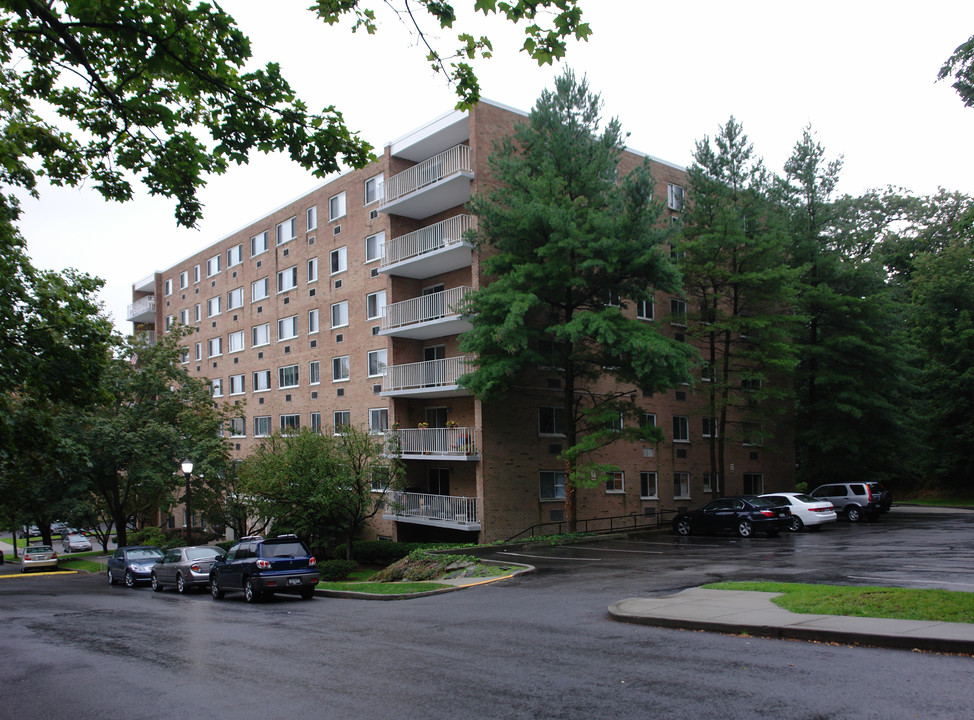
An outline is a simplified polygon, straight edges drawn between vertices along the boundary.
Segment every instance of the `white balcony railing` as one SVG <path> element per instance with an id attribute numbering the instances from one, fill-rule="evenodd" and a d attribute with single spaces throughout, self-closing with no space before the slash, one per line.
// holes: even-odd
<path id="1" fill-rule="evenodd" d="M 397 430 L 401 453 L 403 457 L 407 459 L 418 456 L 443 457 L 454 457 L 465 458 L 478 455 L 474 428 L 468 427 L 447 427 L 445 428 L 414 428 Z"/>
<path id="2" fill-rule="evenodd" d="M 459 215 L 396 238 L 384 244 L 381 266 L 385 267 L 441 249 L 462 244 L 464 233 L 473 226 L 473 217 L 469 215 Z"/>
<path id="3" fill-rule="evenodd" d="M 480 529 L 479 509 L 477 498 L 391 491 L 386 496 L 386 507 L 385 516 L 391 519 L 411 521 L 440 526 L 458 526 L 467 529 Z"/>
<path id="4" fill-rule="evenodd" d="M 127 321 L 139 321 L 143 322 L 154 318 L 155 314 L 155 300 L 154 296 L 147 296 L 137 300 L 128 306 L 127 311 Z"/>
<path id="5" fill-rule="evenodd" d="M 412 363 L 387 366 L 383 381 L 382 392 L 391 392 L 450 386 L 456 386 L 459 378 L 473 369 L 473 358 L 468 356 L 459 356 L 455 357 Z"/>
<path id="6" fill-rule="evenodd" d="M 406 327 L 417 324 L 457 317 L 461 314 L 462 301 L 465 295 L 473 290 L 469 286 L 461 286 L 443 291 L 429 294 L 384 306 L 380 330 L 385 331 Z"/>
<path id="7" fill-rule="evenodd" d="M 423 161 L 412 167 L 389 178 L 384 184 L 384 204 L 389 204 L 409 194 L 460 172 L 472 173 L 469 146 L 461 144 Z"/>

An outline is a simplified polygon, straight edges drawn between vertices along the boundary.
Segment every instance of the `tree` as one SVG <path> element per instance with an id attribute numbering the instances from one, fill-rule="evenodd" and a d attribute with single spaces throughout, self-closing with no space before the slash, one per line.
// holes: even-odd
<path id="1" fill-rule="evenodd" d="M 939 70 L 938 81 L 950 78 L 954 80 L 952 86 L 960 96 L 966 107 L 974 107 L 974 35 L 958 47 Z"/>
<path id="2" fill-rule="evenodd" d="M 341 113 L 333 105 L 311 114 L 273 63 L 252 71 L 242 71 L 251 56 L 250 41 L 224 10 L 215 3 L 180 0 L 102 0 L 93 3 L 86 0 L 6 0 L 0 3 L 0 117 L 5 141 L 0 146 L 0 182 L 36 193 L 37 176 L 46 176 L 53 184 L 76 185 L 87 180 L 108 199 L 123 201 L 132 198 L 131 176 L 139 177 L 151 193 L 176 199 L 176 222 L 193 227 L 203 212 L 196 194 L 209 173 L 224 173 L 230 162 L 245 163 L 250 151 L 285 152 L 318 177 L 336 171 L 344 164 L 360 168 L 372 159 L 372 148 L 347 127 Z M 574 0 L 496 2 L 492 0 L 475 0 L 474 8 L 486 14 L 501 14 L 512 22 L 526 21 L 524 50 L 541 64 L 563 55 L 567 36 L 583 39 L 590 33 Z M 463 105 L 477 101 L 480 91 L 470 65 L 461 60 L 452 63 L 433 48 L 413 8 L 420 7 L 443 28 L 452 28 L 456 16 L 452 5 L 441 0 L 420 0 L 389 5 L 412 23 L 428 48 L 433 66 L 444 70 L 455 83 Z M 356 19 L 355 27 L 376 32 L 375 13 L 355 0 L 319 0 L 313 10 L 330 25 L 351 13 Z M 490 55 L 490 39 L 460 32 L 458 55 L 466 59 Z M 553 9 L 551 24 L 543 27 L 538 14 Z"/>
<path id="3" fill-rule="evenodd" d="M 790 374 L 794 364 L 794 350 L 790 340 L 793 321 L 792 310 L 797 272 L 788 265 L 788 239 L 778 206 L 770 195 L 771 179 L 740 124 L 732 116 L 712 141 L 708 136 L 696 144 L 695 161 L 688 171 L 689 208 L 685 216 L 678 248 L 688 304 L 688 335 L 702 340 L 703 379 L 707 381 L 708 415 L 713 430 L 709 433 L 711 474 L 720 481 L 725 478 L 725 444 L 730 439 L 759 442 L 752 433 L 764 434 L 771 411 L 782 412 L 784 404 L 762 402 L 769 399 L 781 399 L 790 396 Z M 743 422 L 732 433 L 727 411 L 733 407 L 742 411 Z"/>
<path id="4" fill-rule="evenodd" d="M 662 336 L 653 325 L 640 322 L 622 312 L 634 302 L 653 302 L 653 291 L 679 292 L 679 274 L 663 249 L 668 233 L 660 227 L 661 206 L 655 199 L 648 161 L 624 174 L 620 168 L 624 145 L 619 123 L 613 119 L 600 129 L 601 100 L 568 70 L 538 100 L 527 121 L 495 147 L 488 164 L 499 185 L 474 197 L 469 205 L 479 220 L 476 241 L 489 282 L 471 294 L 467 308 L 473 328 L 461 337 L 461 351 L 477 355 L 477 368 L 459 381 L 481 399 L 495 399 L 520 386 L 540 367 L 561 378 L 561 415 L 567 447 L 560 455 L 566 465 L 566 518 L 572 528 L 576 518 L 575 490 L 614 468 L 589 459 L 598 449 L 618 440 L 657 440 L 661 437 L 656 427 L 641 427 L 636 396 L 686 380 L 690 347 Z M 630 418 L 621 428 L 619 419 Z"/>
<path id="5" fill-rule="evenodd" d="M 404 472 L 397 457 L 387 453 L 383 439 L 364 430 L 343 426 L 332 436 L 305 429 L 293 434 L 275 434 L 261 444 L 241 465 L 244 492 L 253 499 L 260 516 L 271 518 L 272 526 L 293 531 L 313 545 L 321 545 L 335 535 L 345 543 L 347 560 L 352 558 L 352 542 L 366 521 L 374 516 L 384 507 L 386 490 L 398 486 Z"/>

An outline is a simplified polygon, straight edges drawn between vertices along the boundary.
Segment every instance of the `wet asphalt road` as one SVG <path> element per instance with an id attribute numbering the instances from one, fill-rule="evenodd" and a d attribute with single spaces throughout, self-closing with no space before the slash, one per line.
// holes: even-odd
<path id="1" fill-rule="evenodd" d="M 634 542 L 604 541 L 594 544 L 490 554 L 537 565 L 538 573 L 441 596 L 394 602 L 282 598 L 251 607 L 235 596 L 217 603 L 204 594 L 187 596 L 110 587 L 101 576 L 49 576 L 0 578 L 0 718 L 242 718 L 344 718 L 969 718 L 974 704 L 974 658 L 679 631 L 616 623 L 605 618 L 609 603 L 628 597 L 666 593 L 718 579 L 762 579 L 933 587 L 974 591 L 974 517 L 893 514 L 874 525 L 837 524 L 822 532 L 775 538 L 650 536 Z"/>

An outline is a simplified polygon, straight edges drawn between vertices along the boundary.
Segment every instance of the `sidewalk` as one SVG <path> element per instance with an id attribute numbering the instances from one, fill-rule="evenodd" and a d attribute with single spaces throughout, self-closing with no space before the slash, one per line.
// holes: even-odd
<path id="1" fill-rule="evenodd" d="M 865 645 L 870 646 L 974 654 L 974 624 L 803 614 L 796 614 L 778 607 L 770 601 L 778 593 L 718 590 L 692 588 L 671 596 L 655 598 L 631 598 L 614 603 L 608 607 L 609 618 L 619 621 L 656 626 L 780 638 Z"/>

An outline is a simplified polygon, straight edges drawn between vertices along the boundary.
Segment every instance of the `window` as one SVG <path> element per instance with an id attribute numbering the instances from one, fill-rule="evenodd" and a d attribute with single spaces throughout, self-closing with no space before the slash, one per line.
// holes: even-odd
<path id="1" fill-rule="evenodd" d="M 640 428 L 647 428 L 656 427 L 656 417 L 655 413 L 643 412 L 640 417 L 640 422 L 639 424 Z"/>
<path id="2" fill-rule="evenodd" d="M 718 427 L 716 418 L 703 417 L 702 420 L 702 437 L 717 437 L 718 435 L 717 431 Z"/>
<path id="3" fill-rule="evenodd" d="M 743 494 L 749 494 L 759 495 L 764 493 L 763 473 L 743 473 Z"/>
<path id="4" fill-rule="evenodd" d="M 217 296 L 207 301 L 207 317 L 213 317 L 221 313 L 221 296 Z"/>
<path id="5" fill-rule="evenodd" d="M 227 268 L 240 264 L 242 261 L 242 243 L 232 247 L 227 250 Z"/>
<path id="6" fill-rule="evenodd" d="M 310 412 L 310 427 L 313 432 L 320 433 L 321 429 L 321 412 Z"/>
<path id="7" fill-rule="evenodd" d="M 243 288 L 237 288 L 228 292 L 228 311 L 242 307 L 244 302 L 243 297 Z"/>
<path id="8" fill-rule="evenodd" d="M 194 322 L 200 322 L 202 317 L 201 310 L 201 304 L 197 303 L 194 307 Z"/>
<path id="9" fill-rule="evenodd" d="M 297 414 L 282 414 L 280 417 L 280 429 L 283 434 L 288 434 L 296 432 L 300 427 L 300 416 Z"/>
<path id="10" fill-rule="evenodd" d="M 231 418 L 228 423 L 231 438 L 232 437 L 245 437 L 246 433 L 246 422 L 245 418 L 239 417 L 237 418 Z"/>
<path id="11" fill-rule="evenodd" d="M 189 325 L 189 309 L 180 310 L 179 318 L 179 322 L 184 325 Z"/>
<path id="12" fill-rule="evenodd" d="M 712 382 L 716 376 L 716 369 L 714 364 L 709 361 L 703 361 L 701 368 L 701 382 Z"/>
<path id="13" fill-rule="evenodd" d="M 173 283 L 171 279 L 164 280 L 164 296 L 168 296 L 172 295 L 173 289 Z"/>
<path id="14" fill-rule="evenodd" d="M 318 258 L 316 257 L 308 260 L 307 265 L 308 283 L 317 281 L 318 277 Z"/>
<path id="15" fill-rule="evenodd" d="M 317 227 L 317 206 L 312 206 L 307 209 L 306 213 L 307 223 L 307 231 L 311 231 Z"/>
<path id="16" fill-rule="evenodd" d="M 296 237 L 296 216 L 276 225 L 276 244 L 280 245 L 289 241 Z"/>
<path id="17" fill-rule="evenodd" d="M 180 360 L 181 364 L 188 364 L 189 360 L 189 348 L 182 348 L 180 351 Z"/>
<path id="18" fill-rule="evenodd" d="M 175 316 L 171 315 L 167 315 L 165 319 L 165 330 L 168 331 L 173 325 L 175 321 Z"/>
<path id="19" fill-rule="evenodd" d="M 208 278 L 219 273 L 220 271 L 220 264 L 221 256 L 217 255 L 206 261 L 206 274 Z"/>
<path id="20" fill-rule="evenodd" d="M 342 192 L 329 199 L 329 220 L 332 221 L 344 216 L 346 212 L 346 201 L 345 192 Z"/>
<path id="21" fill-rule="evenodd" d="M 676 472 L 674 475 L 674 499 L 690 499 L 689 477 L 689 473 L 683 472 Z"/>
<path id="22" fill-rule="evenodd" d="M 540 471 L 539 476 L 539 495 L 541 500 L 565 500 L 565 480 L 566 476 L 564 471 Z"/>
<path id="23" fill-rule="evenodd" d="M 539 407 L 538 411 L 539 423 L 539 435 L 552 435 L 563 436 L 565 433 L 563 408 L 557 407 Z"/>
<path id="24" fill-rule="evenodd" d="M 350 410 L 343 410 L 333 412 L 333 423 L 334 431 L 336 434 L 341 431 L 341 429 L 346 428 L 350 426 Z"/>
<path id="25" fill-rule="evenodd" d="M 606 477 L 605 486 L 606 493 L 624 493 L 624 472 L 609 472 Z"/>
<path id="26" fill-rule="evenodd" d="M 268 250 L 268 235 L 267 230 L 251 238 L 250 242 L 251 246 L 251 257 L 264 253 Z"/>
<path id="27" fill-rule="evenodd" d="M 222 378 L 214 378 L 210 380 L 212 392 L 212 397 L 223 397 L 223 391 Z"/>
<path id="28" fill-rule="evenodd" d="M 369 411 L 369 430 L 373 433 L 384 433 L 389 428 L 388 413 L 388 408 L 371 408 Z"/>
<path id="29" fill-rule="evenodd" d="M 761 423 L 744 421 L 742 424 L 742 436 L 744 445 L 757 446 L 763 445 L 763 427 Z"/>
<path id="30" fill-rule="evenodd" d="M 620 431 L 624 429 L 624 417 L 622 413 L 616 413 L 607 423 L 607 428 L 616 431 Z"/>
<path id="31" fill-rule="evenodd" d="M 681 212 L 684 210 L 684 189 L 682 186 L 674 184 L 668 184 L 667 189 L 667 206 L 669 209 Z"/>
<path id="32" fill-rule="evenodd" d="M 228 337 L 228 352 L 231 353 L 243 351 L 245 348 L 245 331 L 241 330 L 230 333 Z"/>
<path id="33" fill-rule="evenodd" d="M 672 420 L 673 426 L 673 442 L 689 442 L 689 425 L 687 416 L 673 416 Z"/>
<path id="34" fill-rule="evenodd" d="M 253 392 L 263 392 L 271 389 L 271 370 L 262 370 L 253 372 Z"/>
<path id="35" fill-rule="evenodd" d="M 309 364 L 309 384 L 314 385 L 320 384 L 320 366 L 319 361 L 311 361 Z"/>
<path id="36" fill-rule="evenodd" d="M 636 302 L 637 314 L 637 319 L 648 320 L 654 320 L 654 300 L 651 295 L 650 298 L 646 300 L 640 300 Z"/>
<path id="37" fill-rule="evenodd" d="M 244 374 L 239 374 L 229 376 L 229 395 L 237 395 L 244 394 L 245 390 L 245 378 Z"/>
<path id="38" fill-rule="evenodd" d="M 343 246 L 330 252 L 330 272 L 332 275 L 343 272 L 347 269 L 347 248 Z"/>
<path id="39" fill-rule="evenodd" d="M 348 380 L 349 378 L 349 356 L 341 356 L 339 357 L 333 358 L 333 382 Z"/>
<path id="40" fill-rule="evenodd" d="M 193 271 L 194 279 L 194 283 L 199 283 L 201 278 L 201 265 L 195 265 Z"/>
<path id="41" fill-rule="evenodd" d="M 195 360 L 198 362 L 202 360 L 202 343 L 198 341 L 195 345 Z"/>
<path id="42" fill-rule="evenodd" d="M 606 306 L 612 306 L 619 307 L 621 304 L 621 297 L 618 289 L 608 289 L 605 293 L 605 298 L 604 302 Z"/>
<path id="43" fill-rule="evenodd" d="M 271 416 L 256 416 L 254 419 L 254 437 L 268 437 L 271 433 Z"/>
<path id="44" fill-rule="evenodd" d="M 279 389 L 298 387 L 299 383 L 299 373 L 298 364 L 280 367 L 279 370 Z"/>
<path id="45" fill-rule="evenodd" d="M 713 483 L 714 474 L 710 472 L 703 472 L 703 486 L 704 492 L 710 493 L 719 492 L 719 475 L 717 484 Z"/>
<path id="46" fill-rule="evenodd" d="M 317 333 L 319 330 L 319 312 L 317 308 L 309 311 L 308 318 L 308 333 L 311 334 Z"/>
<path id="47" fill-rule="evenodd" d="M 216 357 L 222 355 L 222 337 L 208 339 L 208 358 Z"/>
<path id="48" fill-rule="evenodd" d="M 671 316 L 670 320 L 671 324 L 686 325 L 686 301 L 673 298 L 670 301 L 670 310 Z"/>
<path id="49" fill-rule="evenodd" d="M 188 271 L 184 271 L 179 274 L 179 289 L 181 290 L 187 288 L 189 283 L 189 275 Z"/>
<path id="50" fill-rule="evenodd" d="M 365 242 L 366 244 L 366 263 L 380 260 L 384 255 L 385 231 L 367 237 Z"/>
<path id="51" fill-rule="evenodd" d="M 282 318 L 278 320 L 278 339 L 279 341 L 292 339 L 298 336 L 297 314 L 286 318 Z"/>
<path id="52" fill-rule="evenodd" d="M 373 377 L 382 376 L 385 372 L 387 361 L 387 349 L 382 349 L 368 352 L 368 376 Z"/>
<path id="53" fill-rule="evenodd" d="M 297 286 L 297 266 L 294 266 L 285 270 L 278 272 L 277 277 L 277 289 L 279 293 L 293 289 Z"/>
<path id="54" fill-rule="evenodd" d="M 257 301 L 268 297 L 269 287 L 268 276 L 252 282 L 252 301 Z"/>
<path id="55" fill-rule="evenodd" d="M 252 347 L 257 347 L 269 344 L 270 343 L 269 330 L 269 322 L 261 325 L 255 326 L 252 329 Z"/>
<path id="56" fill-rule="evenodd" d="M 347 300 L 331 305 L 331 327 L 334 328 L 342 327 L 348 325 L 348 305 Z"/>
<path id="57" fill-rule="evenodd" d="M 384 290 L 367 295 L 367 319 L 376 319 L 381 317 L 386 303 L 386 291 Z"/>
<path id="58" fill-rule="evenodd" d="M 741 385 L 743 390 L 747 392 L 757 392 L 761 390 L 762 386 L 762 378 L 758 377 L 752 377 L 748 378 L 742 378 Z"/>
<path id="59" fill-rule="evenodd" d="M 640 497 L 644 499 L 655 499 L 658 497 L 657 492 L 657 472 L 640 472 Z"/>
<path id="60" fill-rule="evenodd" d="M 365 181 L 364 193 L 365 205 L 367 205 L 382 200 L 384 195 L 384 176 L 380 174 Z"/>

